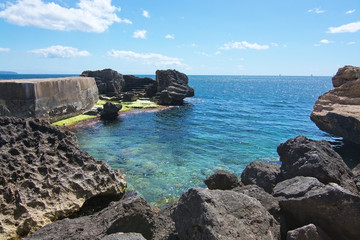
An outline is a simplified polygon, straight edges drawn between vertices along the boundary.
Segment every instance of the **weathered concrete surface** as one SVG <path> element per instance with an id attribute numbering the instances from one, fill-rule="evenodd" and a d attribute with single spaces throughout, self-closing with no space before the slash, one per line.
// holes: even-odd
<path id="1" fill-rule="evenodd" d="M 65 78 L 33 79 L 9 80 L 0 80 L 0 116 L 29 117 L 39 118 L 49 120 L 52 122 L 73 116 L 78 115 L 91 109 L 94 104 L 98 101 L 98 90 L 94 78 L 86 77 L 67 77 Z"/>

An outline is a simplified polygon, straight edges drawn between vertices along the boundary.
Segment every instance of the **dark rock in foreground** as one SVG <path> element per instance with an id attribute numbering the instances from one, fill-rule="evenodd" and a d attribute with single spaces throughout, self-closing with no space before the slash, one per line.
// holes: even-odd
<path id="1" fill-rule="evenodd" d="M 218 170 L 212 175 L 207 179 L 204 182 L 210 190 L 211 189 L 230 190 L 237 187 L 241 186 L 242 184 L 239 180 L 236 175 L 226 172 L 222 170 Z"/>
<path id="2" fill-rule="evenodd" d="M 308 225 L 292 230 L 287 233 L 287 240 L 331 240 L 327 234 L 323 232 L 323 231 L 320 227 L 316 226 L 313 224 L 308 224 Z"/>
<path id="3" fill-rule="evenodd" d="M 57 239 L 80 239 L 84 240 L 101 239 L 118 239 L 112 234 L 117 233 L 140 233 L 145 239 L 153 239 L 153 230 L 155 222 L 155 213 L 147 202 L 143 199 L 137 196 L 113 203 L 95 215 L 81 217 L 73 219 L 65 219 L 55 222 L 44 227 L 25 239 L 32 240 L 40 239 L 44 240 Z M 106 236 L 111 234 L 113 237 Z"/>
<path id="4" fill-rule="evenodd" d="M 315 102 L 313 110 L 310 116 L 311 119 L 321 130 L 337 136 L 342 137 L 347 141 L 360 145 L 360 114 L 359 116 L 360 109 L 360 67 L 345 66 L 344 68 L 340 68 L 337 74 L 333 78 L 333 84 L 335 88 L 319 97 L 317 101 Z"/>
<path id="5" fill-rule="evenodd" d="M 106 163 L 97 161 L 88 154 L 79 149 L 75 135 L 71 133 L 52 126 L 48 122 L 31 119 L 22 119 L 4 117 L 0 119 L 0 216 L 0 239 L 23 237 L 29 233 L 51 222 L 75 214 L 86 203 L 96 199 L 100 202 L 109 202 L 120 198 L 126 186 L 123 175 L 120 170 L 112 170 Z"/>
<path id="6" fill-rule="evenodd" d="M 197 188 L 192 188 L 180 198 L 178 205 L 173 214 L 175 222 L 176 229 L 179 235 L 180 239 L 262 239 L 280 239 L 280 227 L 277 222 L 267 211 L 258 200 L 243 194 L 227 190 L 212 190 Z"/>
<path id="7" fill-rule="evenodd" d="M 339 154 L 336 153 L 328 142 L 324 141 L 316 141 L 308 139 L 303 136 L 299 136 L 279 145 L 277 149 L 280 159 L 282 163 L 281 167 L 282 177 L 286 179 L 292 178 L 298 176 L 304 176 L 315 177 L 321 182 L 325 184 L 333 182 L 336 183 L 353 192 L 358 193 L 355 183 L 353 179 L 353 174 L 341 158 Z"/>
<path id="8" fill-rule="evenodd" d="M 258 185 L 259 187 L 263 188 L 266 192 L 271 193 L 274 186 L 280 181 L 281 177 L 280 170 L 280 166 L 279 164 L 271 163 L 266 163 L 257 161 L 253 161 L 248 165 L 246 167 L 241 175 L 241 180 L 245 185 L 252 184 Z"/>
<path id="9" fill-rule="evenodd" d="M 121 110 L 122 106 L 121 104 L 114 104 L 110 102 L 106 102 L 103 107 L 103 109 L 100 114 L 101 119 L 104 120 L 115 120 L 118 116 L 118 112 Z"/>

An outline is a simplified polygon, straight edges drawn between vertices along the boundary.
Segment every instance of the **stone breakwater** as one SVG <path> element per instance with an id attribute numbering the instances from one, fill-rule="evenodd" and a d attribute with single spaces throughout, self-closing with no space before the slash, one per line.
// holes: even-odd
<path id="1" fill-rule="evenodd" d="M 346 66 L 339 69 L 337 73 L 332 80 L 334 88 L 321 96 L 319 98 L 315 103 L 313 110 L 310 116 L 311 120 L 322 130 L 331 134 L 341 137 L 345 140 L 356 144 L 360 144 L 360 67 Z"/>
<path id="2" fill-rule="evenodd" d="M 59 219 L 94 211 L 106 206 L 109 202 L 120 199 L 126 187 L 123 173 L 119 170 L 113 170 L 106 163 L 96 160 L 88 154 L 79 149 L 76 137 L 73 133 L 52 126 L 42 120 L 0 117 L 0 239 L 15 239 L 23 237 L 47 224 Z"/>
<path id="3" fill-rule="evenodd" d="M 84 77 L 68 77 L 64 78 L 34 79 L 10 80 L 0 80 L 0 116 L 27 117 L 31 117 L 45 119 L 54 122 L 66 118 L 81 114 L 91 109 L 98 100 L 98 90 L 94 78 Z"/>
<path id="4" fill-rule="evenodd" d="M 152 207 L 143 198 L 136 196 L 129 196 L 114 202 L 96 214 L 84 216 L 73 219 L 65 219 L 54 222 L 33 233 L 24 239 L 101 239 L 105 240 L 112 239 L 165 239 L 169 240 L 208 239 L 264 239 L 285 239 L 289 240 L 312 239 L 328 240 L 333 239 L 360 239 L 359 221 L 360 217 L 360 165 L 351 171 L 327 141 L 314 141 L 302 136 L 298 136 L 283 143 L 277 149 L 282 165 L 259 162 L 253 162 L 246 167 L 240 180 L 233 174 L 222 171 L 218 171 L 206 180 L 207 188 L 192 188 L 182 195 L 179 200 L 161 210 Z"/>

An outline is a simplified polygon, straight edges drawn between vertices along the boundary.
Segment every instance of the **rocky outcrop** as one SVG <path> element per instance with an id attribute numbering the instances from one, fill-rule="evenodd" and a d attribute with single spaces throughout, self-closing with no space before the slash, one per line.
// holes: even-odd
<path id="1" fill-rule="evenodd" d="M 324 94 L 316 101 L 312 112 L 310 116 L 311 120 L 322 130 L 329 133 L 343 138 L 348 141 L 358 144 L 360 144 L 360 71 L 359 67 L 345 66 L 344 68 L 340 68 L 337 74 L 333 78 L 333 84 L 335 88 Z"/>
<path id="2" fill-rule="evenodd" d="M 98 100 L 98 90 L 94 79 L 87 77 L 68 77 L 66 78 L 32 79 L 10 80 L 0 80 L 0 116 L 27 117 L 34 117 L 48 120 L 52 122 L 78 115 L 90 110 Z"/>
<path id="3" fill-rule="evenodd" d="M 51 126 L 46 122 L 41 120 L 1 117 L 0 122 L 0 232 L 0 239 L 9 239 L 24 236 L 55 220 L 73 215 L 81 210 L 91 211 L 92 205 L 105 205 L 112 201 L 120 199 L 126 186 L 124 176 L 120 170 L 112 170 L 106 163 L 97 161 L 88 154 L 79 149 L 75 135 L 70 132 Z"/>
<path id="4" fill-rule="evenodd" d="M 280 227 L 277 222 L 267 211 L 258 200 L 241 193 L 227 190 L 213 190 L 197 188 L 192 188 L 180 198 L 178 205 L 173 214 L 175 222 L 176 229 L 179 235 L 180 239 L 262 239 L 280 239 Z"/>
<path id="5" fill-rule="evenodd" d="M 34 233 L 26 239 L 30 240 L 35 240 L 40 239 L 44 240 L 49 239 L 81 239 L 85 240 L 100 239 L 111 239 L 110 236 L 116 233 L 138 233 L 146 239 L 152 239 L 156 214 L 148 203 L 144 199 L 137 196 L 135 196 L 111 204 L 106 208 L 94 215 L 86 216 L 73 219 L 65 219 L 57 221 L 44 227 L 40 230 Z"/>
<path id="6" fill-rule="evenodd" d="M 353 174 L 341 158 L 339 154 L 336 153 L 328 142 L 324 141 L 317 141 L 311 140 L 303 136 L 298 136 L 283 143 L 278 146 L 277 150 L 280 157 L 280 161 L 282 162 L 281 169 L 281 174 L 284 179 L 289 179 L 298 176 L 305 176 L 314 177 L 324 184 L 332 183 L 330 182 L 336 183 L 353 192 L 358 193 L 355 183 L 353 179 Z"/>
<path id="7" fill-rule="evenodd" d="M 122 106 L 121 104 L 114 104 L 110 102 L 106 102 L 104 105 L 102 110 L 100 114 L 100 118 L 103 120 L 115 120 L 118 116 L 118 112 L 121 110 Z"/>
<path id="8" fill-rule="evenodd" d="M 253 184 L 257 185 L 265 190 L 266 192 L 271 193 L 275 185 L 279 182 L 281 178 L 280 169 L 280 165 L 278 164 L 274 164 L 261 162 L 257 161 L 253 161 L 248 165 L 246 167 L 242 173 L 241 176 L 241 181 L 246 185 Z"/>
<path id="9" fill-rule="evenodd" d="M 292 230 L 287 233 L 287 240 L 331 240 L 329 236 L 325 233 L 323 231 L 321 228 L 313 224 L 308 224 L 308 225 Z"/>
<path id="10" fill-rule="evenodd" d="M 188 77 L 183 73 L 179 72 L 175 70 L 156 70 L 157 93 L 159 96 L 158 103 L 162 105 L 175 105 L 182 104 L 184 98 L 194 96 L 194 89 L 188 86 Z"/>
<path id="11" fill-rule="evenodd" d="M 111 69 L 105 69 L 101 70 L 91 71 L 86 71 L 82 72 L 80 76 L 87 77 L 91 77 L 95 78 L 96 84 L 98 88 L 99 92 L 99 94 L 103 94 L 108 96 L 110 97 L 114 96 L 118 96 L 123 90 L 125 86 L 125 81 L 122 74 L 118 73 L 118 72 Z"/>
<path id="12" fill-rule="evenodd" d="M 240 187 L 242 184 L 239 180 L 235 174 L 229 173 L 222 170 L 218 170 L 212 175 L 207 179 L 204 182 L 207 186 L 209 189 L 213 189 L 228 190 L 233 189 L 237 187 Z"/>

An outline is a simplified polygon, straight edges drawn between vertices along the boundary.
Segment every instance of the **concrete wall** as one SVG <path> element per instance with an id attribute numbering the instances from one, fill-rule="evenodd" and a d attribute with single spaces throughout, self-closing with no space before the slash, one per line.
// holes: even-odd
<path id="1" fill-rule="evenodd" d="M 68 77 L 66 78 L 38 79 L 4 80 L 0 80 L 0 115 L 5 115 L 19 117 L 33 117 L 47 119 L 52 122 L 80 114 L 91 109 L 94 104 L 98 101 L 98 90 L 94 78 L 86 77 Z"/>

